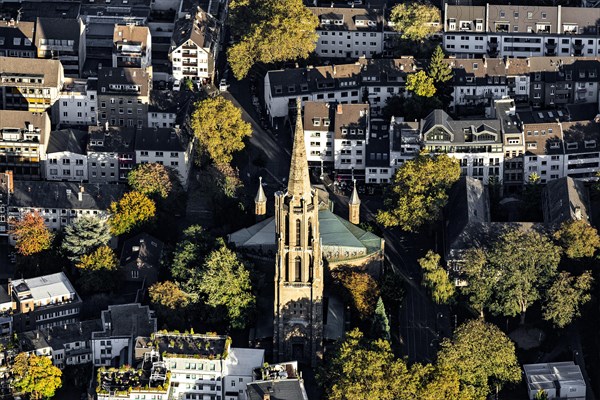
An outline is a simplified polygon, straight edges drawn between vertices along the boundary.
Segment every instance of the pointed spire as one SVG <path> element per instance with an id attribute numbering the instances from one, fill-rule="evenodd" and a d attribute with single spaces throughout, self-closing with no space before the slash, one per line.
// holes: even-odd
<path id="1" fill-rule="evenodd" d="M 262 176 L 260 176 L 259 179 L 259 187 L 255 198 L 255 202 L 266 202 L 267 200 L 262 184 Z"/>
<path id="2" fill-rule="evenodd" d="M 354 185 L 352 194 L 349 201 L 349 204 L 352 205 L 360 204 L 361 202 L 358 195 L 357 191 L 356 180 L 353 180 L 353 185 Z"/>
<path id="3" fill-rule="evenodd" d="M 290 171 L 288 185 L 288 194 L 294 197 L 300 198 L 304 196 L 309 199 L 311 190 L 306 152 L 305 147 L 304 134 L 302 120 L 302 108 L 300 98 L 297 98 L 296 103 L 297 111 L 297 115 L 293 143 L 290 167 Z"/>

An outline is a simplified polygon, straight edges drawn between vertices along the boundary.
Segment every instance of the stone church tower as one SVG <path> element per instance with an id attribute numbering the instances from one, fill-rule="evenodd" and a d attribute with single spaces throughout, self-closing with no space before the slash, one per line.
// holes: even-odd
<path id="1" fill-rule="evenodd" d="M 354 185 L 352 194 L 348 204 L 349 210 L 349 221 L 353 224 L 358 225 L 360 222 L 360 206 L 361 202 L 358 196 L 356 185 L 356 181 L 354 179 L 353 184 Z"/>
<path id="2" fill-rule="evenodd" d="M 278 251 L 276 257 L 275 276 L 274 323 L 274 358 L 279 362 L 295 360 L 315 366 L 317 359 L 322 356 L 323 327 L 323 265 L 319 229 L 317 192 L 311 188 L 304 140 L 301 103 L 297 100 L 297 117 L 294 135 L 288 186 L 285 193 L 280 191 L 275 194 L 275 228 Z"/>

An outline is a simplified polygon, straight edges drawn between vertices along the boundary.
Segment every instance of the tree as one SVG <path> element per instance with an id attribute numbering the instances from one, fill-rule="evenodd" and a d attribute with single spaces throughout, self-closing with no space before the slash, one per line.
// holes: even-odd
<path id="1" fill-rule="evenodd" d="M 434 301 L 439 304 L 448 302 L 453 297 L 455 290 L 455 286 L 449 278 L 447 271 L 440 266 L 440 256 L 432 251 L 431 250 L 427 252 L 424 258 L 419 259 L 418 262 L 423 270 L 423 276 L 422 285 L 430 290 Z"/>
<path id="2" fill-rule="evenodd" d="M 148 291 L 151 302 L 171 310 L 180 310 L 186 307 L 191 302 L 191 296 L 182 290 L 177 283 L 170 281 L 165 281 L 163 282 L 158 282 L 149 287 Z"/>
<path id="3" fill-rule="evenodd" d="M 497 393 L 505 383 L 518 383 L 521 379 L 521 373 L 515 352 L 514 343 L 501 331 L 495 325 L 487 323 L 480 319 L 469 321 L 463 324 L 455 331 L 452 339 L 443 339 L 438 356 L 438 368 L 457 371 L 463 386 L 472 388 L 479 398 L 486 398 L 490 393 L 492 387 Z"/>
<path id="4" fill-rule="evenodd" d="M 584 220 L 574 220 L 563 223 L 561 227 L 554 235 L 554 237 L 562 248 L 567 257 L 572 259 L 589 258 L 593 257 L 595 253 L 600 247 L 600 237 L 596 229 Z"/>
<path id="5" fill-rule="evenodd" d="M 85 254 L 81 256 L 76 266 L 81 271 L 81 276 L 78 282 L 84 291 L 90 293 L 109 291 L 115 287 L 115 272 L 117 271 L 118 261 L 114 251 L 109 247 L 104 245 L 99 247 L 90 254 Z"/>
<path id="6" fill-rule="evenodd" d="M 87 254 L 99 246 L 104 245 L 111 239 L 110 229 L 105 220 L 90 216 L 81 216 L 71 224 L 65 227 L 64 232 L 64 236 L 61 247 L 71 261 L 77 261 L 83 254 Z"/>
<path id="7" fill-rule="evenodd" d="M 471 306 L 480 313 L 480 317 L 484 318 L 484 309 L 490 305 L 496 284 L 497 278 L 494 269 L 487 263 L 486 252 L 480 248 L 472 248 L 467 251 L 465 255 L 465 261 L 461 268 L 461 272 L 467 284 L 461 287 L 461 292 L 468 297 Z"/>
<path id="8" fill-rule="evenodd" d="M 134 190 L 148 196 L 158 195 L 162 198 L 167 198 L 171 192 L 175 184 L 178 184 L 179 177 L 175 169 L 156 163 L 147 163 L 139 165 L 128 174 L 128 183 Z"/>
<path id="9" fill-rule="evenodd" d="M 534 400 L 549 400 L 547 392 L 545 390 L 541 390 L 537 392 L 534 398 Z"/>
<path id="10" fill-rule="evenodd" d="M 593 278 L 591 272 L 587 271 L 578 277 L 574 277 L 569 272 L 561 271 L 546 293 L 546 301 L 543 307 L 543 315 L 544 319 L 550 321 L 560 329 L 571 323 L 574 318 L 580 316 L 580 307 L 591 299 L 590 291 L 593 283 Z"/>
<path id="11" fill-rule="evenodd" d="M 250 136 L 252 132 L 251 125 L 242 119 L 241 109 L 235 107 L 232 102 L 222 97 L 215 97 L 206 99 L 198 102 L 192 116 L 192 128 L 202 147 L 216 164 L 227 163 L 231 162 L 233 153 L 244 149 L 244 139 Z"/>
<path id="12" fill-rule="evenodd" d="M 39 357 L 33 354 L 29 355 L 26 353 L 20 353 L 15 358 L 14 363 L 11 368 L 11 372 L 14 380 L 13 385 L 16 393 L 27 393 L 32 400 L 38 400 L 52 398 L 55 394 L 56 390 L 62 386 L 61 378 L 62 374 L 61 370 L 54 366 L 50 358 L 46 357 Z"/>
<path id="13" fill-rule="evenodd" d="M 244 328 L 255 307 L 255 300 L 250 279 L 250 273 L 242 261 L 238 259 L 237 254 L 223 245 L 209 254 L 204 263 L 200 278 L 196 283 L 198 292 L 204 295 L 206 304 L 212 307 L 222 307 L 226 309 L 229 322 L 232 327 L 238 329 Z"/>
<path id="14" fill-rule="evenodd" d="M 452 68 L 448 63 L 444 62 L 445 56 L 441 46 L 438 45 L 435 49 L 431 57 L 428 69 L 428 76 L 433 80 L 434 84 L 439 85 L 443 84 L 451 80 L 453 76 Z M 440 88 L 436 86 L 438 89 Z"/>
<path id="15" fill-rule="evenodd" d="M 173 262 L 171 264 L 171 273 L 173 278 L 184 285 L 184 289 L 187 284 L 198 276 L 198 267 L 202 265 L 206 256 L 207 256 L 214 246 L 214 239 L 199 225 L 192 225 L 183 231 L 183 238 L 177 245 L 174 254 Z"/>
<path id="16" fill-rule="evenodd" d="M 375 308 L 375 312 L 374 317 L 372 323 L 372 333 L 374 338 L 380 338 L 389 341 L 390 339 L 390 328 L 388 318 L 386 313 L 385 306 L 381 297 L 379 297 Z"/>
<path id="17" fill-rule="evenodd" d="M 436 94 L 436 88 L 434 84 L 434 80 L 430 77 L 429 77 L 425 71 L 421 70 L 421 71 L 414 73 L 408 75 L 406 81 L 406 90 L 414 92 L 418 96 L 427 98 L 432 97 Z"/>
<path id="18" fill-rule="evenodd" d="M 333 278 L 345 288 L 349 294 L 354 307 L 357 311 L 361 318 L 370 318 L 373 314 L 376 303 L 379 296 L 379 290 L 376 281 L 366 272 L 361 272 L 348 268 L 341 267 L 332 271 Z"/>
<path id="19" fill-rule="evenodd" d="M 525 323 L 525 314 L 529 306 L 539 299 L 542 292 L 556 273 L 557 267 L 560 261 L 560 249 L 551 242 L 547 236 L 533 230 L 524 231 L 517 228 L 503 234 L 492 250 L 489 259 L 494 269 L 494 273 L 497 278 L 496 285 L 496 296 L 491 305 L 492 311 L 507 316 L 514 316 L 521 313 L 521 323 Z"/>
<path id="20" fill-rule="evenodd" d="M 386 119 L 389 119 L 393 116 L 410 116 L 411 119 L 416 119 L 416 120 L 424 118 L 434 110 L 443 108 L 443 102 L 438 97 L 440 96 L 431 97 L 409 96 L 410 97 L 400 96 L 394 96 L 387 99 L 384 107 L 382 111 Z"/>
<path id="21" fill-rule="evenodd" d="M 390 21 L 393 25 L 394 29 L 402 34 L 402 38 L 414 41 L 422 41 L 428 36 L 440 30 L 441 13 L 439 9 L 426 1 L 415 1 L 411 2 L 398 4 L 392 8 L 390 16 Z"/>
<path id="22" fill-rule="evenodd" d="M 448 200 L 447 190 L 460 178 L 460 167 L 457 160 L 449 157 L 445 154 L 433 155 L 423 152 L 414 159 L 406 162 L 397 170 L 388 195 L 385 200 L 386 210 L 380 210 L 377 215 L 377 221 L 387 227 L 398 226 L 406 231 L 414 231 L 426 223 L 435 221 Z"/>
<path id="23" fill-rule="evenodd" d="M 192 91 L 194 90 L 194 83 L 191 79 L 187 78 L 184 78 L 182 82 L 182 86 L 185 90 Z"/>
<path id="24" fill-rule="evenodd" d="M 14 237 L 16 242 L 15 246 L 18 252 L 25 257 L 49 249 L 52 242 L 53 236 L 45 225 L 43 217 L 37 212 L 31 212 L 24 215 L 22 219 L 13 219 L 9 221 L 10 227 L 8 233 Z"/>
<path id="25" fill-rule="evenodd" d="M 118 202 L 112 202 L 109 208 L 110 215 L 109 222 L 112 234 L 116 236 L 129 232 L 135 228 L 152 219 L 156 212 L 156 207 L 154 201 L 150 199 L 145 195 L 136 191 L 126 193 Z"/>
<path id="26" fill-rule="evenodd" d="M 231 2 L 231 26 L 234 33 L 241 37 L 240 41 L 229 48 L 227 53 L 227 57 L 233 73 L 238 80 L 245 77 L 252 66 L 258 62 L 268 64 L 272 63 L 306 58 L 314 51 L 318 37 L 316 31 L 319 21 L 315 14 L 308 9 L 301 0 L 239 0 Z"/>

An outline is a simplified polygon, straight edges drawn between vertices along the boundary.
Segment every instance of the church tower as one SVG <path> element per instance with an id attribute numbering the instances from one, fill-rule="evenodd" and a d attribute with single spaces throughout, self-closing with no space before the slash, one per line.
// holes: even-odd
<path id="1" fill-rule="evenodd" d="M 279 362 L 295 360 L 315 366 L 317 359 L 322 356 L 323 327 L 323 265 L 319 229 L 317 192 L 311 188 L 303 131 L 301 102 L 297 99 L 297 116 L 294 135 L 288 186 L 285 192 L 278 191 L 275 195 L 275 230 L 278 249 L 275 268 L 274 337 L 274 358 Z"/>
<path id="2" fill-rule="evenodd" d="M 358 225 L 360 222 L 360 206 L 361 202 L 358 196 L 356 185 L 356 181 L 354 179 L 353 183 L 354 185 L 352 194 L 348 204 L 349 210 L 349 221 L 353 224 Z"/>
<path id="3" fill-rule="evenodd" d="M 262 177 L 259 177 L 259 187 L 257 193 L 255 197 L 255 215 L 257 220 L 263 220 L 266 213 L 266 209 L 267 199 L 264 191 L 262 185 Z"/>

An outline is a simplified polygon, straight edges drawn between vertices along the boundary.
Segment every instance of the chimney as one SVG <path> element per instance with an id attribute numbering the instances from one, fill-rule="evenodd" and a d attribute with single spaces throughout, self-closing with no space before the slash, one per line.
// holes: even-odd
<path id="1" fill-rule="evenodd" d="M 337 114 L 343 114 L 342 104 L 337 104 L 336 111 Z"/>
<path id="2" fill-rule="evenodd" d="M 575 209 L 575 218 L 576 220 L 580 220 L 582 219 L 582 215 L 581 208 L 580 206 L 576 206 Z"/>
<path id="3" fill-rule="evenodd" d="M 336 65 L 333 65 L 333 75 L 336 76 L 337 68 L 336 70 Z"/>
<path id="4" fill-rule="evenodd" d="M 529 66 L 530 68 L 531 64 L 530 60 L 531 62 L 530 58 L 527 58 L 526 60 L 528 68 Z"/>
<path id="5" fill-rule="evenodd" d="M 509 57 L 506 56 L 505 59 L 505 68 L 508 69 L 510 65 L 510 61 Z"/>
<path id="6" fill-rule="evenodd" d="M 14 193 L 14 177 L 13 172 L 12 170 L 8 170 L 4 173 L 6 174 L 7 182 L 7 187 L 8 193 Z"/>
<path id="7" fill-rule="evenodd" d="M 83 200 L 84 187 L 82 186 L 80 186 L 80 189 L 78 193 L 78 201 L 82 202 Z"/>
<path id="8" fill-rule="evenodd" d="M 484 55 L 483 57 L 483 67 L 486 68 L 487 68 L 487 59 Z"/>
<path id="9" fill-rule="evenodd" d="M 109 129 L 109 124 L 108 120 L 107 120 L 104 125 L 105 131 L 108 131 Z"/>

